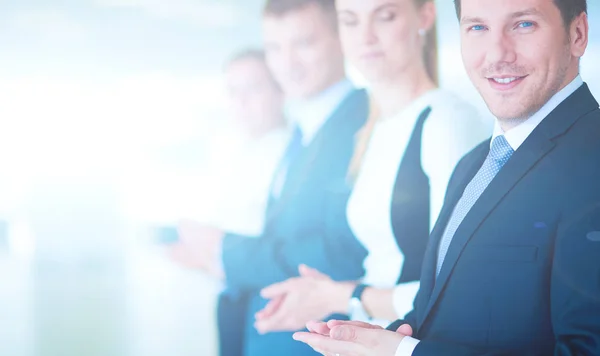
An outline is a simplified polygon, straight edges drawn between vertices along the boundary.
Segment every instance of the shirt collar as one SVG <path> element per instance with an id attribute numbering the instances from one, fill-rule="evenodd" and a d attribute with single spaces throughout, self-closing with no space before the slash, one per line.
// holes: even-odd
<path id="1" fill-rule="evenodd" d="M 302 140 L 304 145 L 309 144 L 320 129 L 327 120 L 334 112 L 342 101 L 354 88 L 353 84 L 347 79 L 343 80 L 333 85 L 310 99 L 305 99 L 289 101 L 286 106 L 286 112 L 291 121 L 299 127 L 302 132 Z"/>
<path id="2" fill-rule="evenodd" d="M 506 132 L 503 131 L 497 119 L 496 121 L 492 138 L 492 142 L 497 136 L 504 135 L 511 147 L 516 151 L 524 142 L 535 129 L 549 114 L 580 87 L 584 84 L 584 82 L 579 74 L 574 80 L 553 96 L 550 99 L 542 108 L 528 119 L 522 123 Z"/>

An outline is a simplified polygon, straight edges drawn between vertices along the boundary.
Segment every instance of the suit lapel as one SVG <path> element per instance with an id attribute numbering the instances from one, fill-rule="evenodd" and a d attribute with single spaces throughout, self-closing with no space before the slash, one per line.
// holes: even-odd
<path id="1" fill-rule="evenodd" d="M 522 178 L 545 156 L 555 147 L 554 138 L 565 133 L 583 115 L 599 107 L 586 85 L 584 85 L 563 102 L 549 115 L 542 122 L 515 153 L 493 180 L 469 212 L 454 235 L 439 275 L 433 284 L 432 290 L 421 316 L 421 325 L 424 324 L 431 311 L 441 294 L 465 246 L 480 226 L 490 215 L 494 209 Z M 428 248 L 427 263 L 427 272 L 435 273 L 438 245 L 454 207 L 462 195 L 463 190 L 475 174 L 472 168 L 467 177 L 452 196 L 452 200 L 444 210 L 444 223 L 436 225 L 435 239 Z M 475 173 L 483 163 L 478 159 L 479 163 Z M 426 278 L 436 279 L 434 275 Z"/>
<path id="2" fill-rule="evenodd" d="M 353 90 L 345 97 L 331 116 L 326 121 L 308 146 L 300 153 L 297 161 L 290 164 L 285 180 L 281 189 L 281 196 L 275 200 L 268 209 L 268 220 L 277 216 L 291 198 L 296 195 L 310 175 L 315 172 L 315 165 L 317 164 L 319 155 L 326 151 L 325 147 L 329 145 L 335 145 L 338 139 L 345 139 L 343 132 L 350 130 L 354 132 L 363 124 L 366 117 L 359 117 L 355 112 L 357 106 L 366 104 L 366 96 L 364 90 Z"/>
<path id="3" fill-rule="evenodd" d="M 456 204 L 462 195 L 462 193 L 468 184 L 472 179 L 485 159 L 489 151 L 490 140 L 487 140 L 473 151 L 473 158 L 468 162 L 455 179 L 456 183 L 450 182 L 446 200 L 430 236 L 430 240 L 424 258 L 420 289 L 418 297 L 420 305 L 427 306 L 429 300 L 435 283 L 435 277 L 437 258 L 437 247 L 450 217 Z M 420 326 L 425 315 L 425 308 L 419 308 L 417 313 L 418 323 Z"/>

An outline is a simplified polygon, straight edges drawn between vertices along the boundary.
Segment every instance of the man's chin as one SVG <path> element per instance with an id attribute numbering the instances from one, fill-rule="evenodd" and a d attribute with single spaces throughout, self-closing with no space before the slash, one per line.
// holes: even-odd
<path id="1" fill-rule="evenodd" d="M 489 95 L 483 98 L 489 110 L 495 117 L 500 118 L 511 118 L 518 117 L 522 114 L 522 110 L 518 109 L 523 106 L 521 102 L 517 96 L 512 96 L 508 97 L 499 95 Z"/>
<path id="2" fill-rule="evenodd" d="M 501 121 L 511 121 L 517 118 L 522 117 L 523 113 L 518 110 L 514 110 L 518 104 L 510 102 L 506 102 L 501 104 L 494 104 L 494 106 L 487 105 L 490 111 L 494 117 Z"/>

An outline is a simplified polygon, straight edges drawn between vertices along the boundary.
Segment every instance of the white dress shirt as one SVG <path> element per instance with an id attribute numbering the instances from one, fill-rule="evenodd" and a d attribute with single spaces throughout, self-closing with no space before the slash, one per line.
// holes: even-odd
<path id="1" fill-rule="evenodd" d="M 486 126 L 474 108 L 447 91 L 437 89 L 424 94 L 395 116 L 383 119 L 376 124 L 364 156 L 363 162 L 347 207 L 348 220 L 354 234 L 369 252 L 364 262 L 364 267 L 366 272 L 363 283 L 379 288 L 394 288 L 394 307 L 400 319 L 411 310 L 414 298 L 419 287 L 418 281 L 397 285 L 404 261 L 404 254 L 399 248 L 393 231 L 390 209 L 399 166 L 402 160 L 420 115 L 428 106 L 433 109 L 423 125 L 421 155 L 421 165 L 430 182 L 430 226 L 433 226 L 442 207 L 448 182 L 456 164 L 462 157 L 490 134 L 491 124 Z M 390 323 L 387 321 L 371 321 L 383 325 Z"/>
<path id="2" fill-rule="evenodd" d="M 226 231 L 247 236 L 258 236 L 262 233 L 265 222 L 265 215 L 272 179 L 286 148 L 289 137 L 289 131 L 285 128 L 277 128 L 258 138 L 250 138 L 240 134 L 236 134 L 228 140 L 221 140 L 219 147 L 211 147 L 214 154 L 209 170 L 210 176 L 204 176 L 205 180 L 201 191 L 196 192 L 196 209 L 190 218 L 219 228 Z"/>
<path id="3" fill-rule="evenodd" d="M 537 112 L 528 119 L 519 125 L 507 131 L 503 131 L 497 119 L 496 121 L 492 139 L 500 135 L 504 135 L 510 146 L 516 151 L 526 140 L 540 123 L 555 109 L 566 99 L 582 86 L 583 82 L 582 78 L 578 75 L 574 80 L 557 93 Z M 400 344 L 396 352 L 395 356 L 411 356 L 419 342 L 419 340 L 409 337 L 405 337 Z"/>
<path id="4" fill-rule="evenodd" d="M 228 188 L 222 193 L 219 203 L 215 209 L 215 225 L 224 231 L 251 236 L 258 236 L 262 233 L 265 222 L 265 212 L 267 207 L 269 192 L 275 171 L 284 153 L 289 137 L 289 131 L 283 128 L 272 131 L 259 139 L 246 145 L 236 165 L 236 172 L 229 176 L 222 177 L 224 185 Z"/>

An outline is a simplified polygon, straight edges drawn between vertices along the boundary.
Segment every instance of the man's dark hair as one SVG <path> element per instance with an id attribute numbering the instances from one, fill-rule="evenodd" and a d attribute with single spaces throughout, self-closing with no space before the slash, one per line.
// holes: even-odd
<path id="1" fill-rule="evenodd" d="M 264 9 L 264 13 L 270 15 L 281 16 L 287 14 L 288 12 L 296 10 L 302 8 L 311 4 L 314 4 L 319 6 L 326 10 L 335 12 L 335 0 L 267 0 Z"/>
<path id="2" fill-rule="evenodd" d="M 336 11 L 335 0 L 267 0 L 263 9 L 263 15 L 280 17 L 286 15 L 291 12 L 301 9 L 313 4 L 318 6 L 332 19 L 332 23 L 337 30 L 337 15 Z"/>
<path id="3" fill-rule="evenodd" d="M 587 0 L 554 0 L 555 5 L 558 7 L 561 13 L 565 27 L 570 26 L 574 19 L 578 16 L 583 12 L 587 13 Z M 454 0 L 457 15 L 460 21 L 461 13 L 461 0 Z"/>

